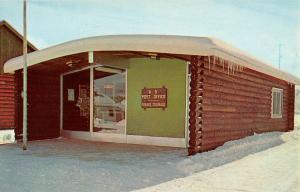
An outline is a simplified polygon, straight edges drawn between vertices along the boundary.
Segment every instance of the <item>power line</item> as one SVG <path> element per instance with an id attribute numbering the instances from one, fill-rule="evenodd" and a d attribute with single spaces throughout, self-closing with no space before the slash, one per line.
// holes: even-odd
<path id="1" fill-rule="evenodd" d="M 280 43 L 278 45 L 278 67 L 280 70 L 281 66 L 281 60 L 282 56 L 281 53 L 281 49 L 283 45 L 284 44 Z"/>

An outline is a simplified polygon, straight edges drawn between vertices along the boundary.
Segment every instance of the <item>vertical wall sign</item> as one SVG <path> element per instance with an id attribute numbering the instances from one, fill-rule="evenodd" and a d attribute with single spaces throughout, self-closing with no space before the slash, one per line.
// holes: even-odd
<path id="1" fill-rule="evenodd" d="M 141 92 L 141 107 L 145 109 L 145 110 L 148 108 L 161 108 L 164 110 L 167 106 L 167 89 L 164 85 L 162 88 L 148 88 L 144 87 Z"/>

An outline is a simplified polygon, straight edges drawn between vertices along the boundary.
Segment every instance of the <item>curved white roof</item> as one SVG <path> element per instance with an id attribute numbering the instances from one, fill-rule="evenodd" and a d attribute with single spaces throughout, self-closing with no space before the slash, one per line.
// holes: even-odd
<path id="1" fill-rule="evenodd" d="M 216 56 L 254 70 L 282 79 L 294 84 L 300 84 L 300 79 L 277 69 L 270 65 L 256 59 L 240 50 L 233 47 L 218 39 L 207 37 L 173 36 L 169 35 L 110 35 L 108 36 L 100 36 L 80 39 L 71 41 L 47 48 L 33 52 L 28 54 L 28 66 L 30 66 L 59 57 L 79 53 L 91 51 L 136 51 L 151 52 L 175 54 L 212 56 Z M 4 72 L 11 73 L 23 67 L 23 58 L 20 56 L 7 61 L 4 66 Z"/>

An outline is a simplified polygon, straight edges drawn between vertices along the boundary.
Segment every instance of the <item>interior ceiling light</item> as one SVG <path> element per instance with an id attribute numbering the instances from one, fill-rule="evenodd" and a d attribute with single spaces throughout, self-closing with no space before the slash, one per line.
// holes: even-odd
<path id="1" fill-rule="evenodd" d="M 74 67 L 74 65 L 80 62 L 79 58 L 78 60 L 71 60 L 66 62 L 66 65 L 69 67 Z"/>

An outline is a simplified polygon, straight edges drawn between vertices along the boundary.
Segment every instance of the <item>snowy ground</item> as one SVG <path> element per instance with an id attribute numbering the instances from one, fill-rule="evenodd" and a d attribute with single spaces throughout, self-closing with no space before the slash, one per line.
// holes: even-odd
<path id="1" fill-rule="evenodd" d="M 300 129 L 300 114 L 296 114 L 298 115 L 295 115 L 295 127 L 296 129 Z"/>
<path id="2" fill-rule="evenodd" d="M 187 177 L 173 180 L 159 185 L 139 190 L 137 192 L 156 192 L 160 191 L 169 192 L 183 192 L 181 191 L 197 192 L 201 191 L 206 192 L 227 192 L 232 191 L 255 192 L 300 192 L 300 130 L 297 131 L 286 133 L 280 136 L 283 143 L 277 146 L 264 151 L 249 155 L 243 158 L 207 171 L 199 172 Z M 192 157 L 186 164 L 181 167 L 189 167 L 189 170 L 197 169 L 202 166 L 195 162 L 201 162 L 201 159 L 206 158 L 201 156 L 203 154 Z M 239 154 L 243 148 L 243 144 L 235 146 L 236 153 Z M 229 155 L 236 155 L 233 153 Z"/>
<path id="3" fill-rule="evenodd" d="M 180 177 L 187 176 L 174 168 L 177 164 L 186 158 L 186 150 L 182 149 L 155 147 L 149 147 L 137 145 L 127 145 L 103 143 L 97 143 L 73 140 L 61 139 L 55 140 L 38 141 L 29 143 L 29 150 L 25 152 L 21 150 L 20 146 L 15 144 L 5 145 L 0 145 L 0 192 L 62 192 L 60 191 L 69 192 L 83 192 L 106 191 L 110 192 L 121 191 L 129 191 L 153 185 Z"/>
<path id="4" fill-rule="evenodd" d="M 300 134 L 299 130 L 288 133 L 280 133 L 276 132 L 256 135 L 235 141 L 229 142 L 215 150 L 190 157 L 186 157 L 186 150 L 180 149 L 131 145 L 86 142 L 82 141 L 63 139 L 29 142 L 29 150 L 25 152 L 21 150 L 19 145 L 15 144 L 0 145 L 0 191 L 19 192 L 52 191 L 50 192 L 62 191 L 66 192 L 71 191 L 89 192 L 98 191 L 123 191 L 140 190 L 144 192 L 155 191 L 262 191 L 296 191 L 297 185 L 296 181 L 300 179 L 297 170 L 299 171 L 299 157 L 300 153 L 299 144 Z"/>

